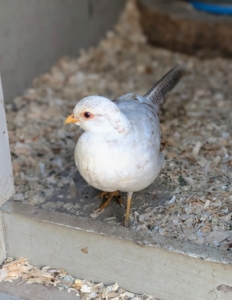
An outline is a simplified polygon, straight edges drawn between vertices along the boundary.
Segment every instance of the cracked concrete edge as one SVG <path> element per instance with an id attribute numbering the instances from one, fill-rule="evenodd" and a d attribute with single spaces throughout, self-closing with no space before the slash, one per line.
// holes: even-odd
<path id="1" fill-rule="evenodd" d="M 163 237 L 146 235 L 126 228 L 117 227 L 94 220 L 72 216 L 62 213 L 41 210 L 31 206 L 13 202 L 7 202 L 3 208 L 3 224 L 7 254 L 12 257 L 22 256 L 27 258 L 33 265 L 59 267 L 63 268 L 76 278 L 86 279 L 107 284 L 118 282 L 119 286 L 131 292 L 148 294 L 164 300 L 176 299 L 181 300 L 217 300 L 231 300 L 232 279 L 231 253 L 223 252 L 209 247 L 193 245 L 189 243 L 167 239 Z"/>
<path id="2" fill-rule="evenodd" d="M 8 201 L 2 208 L 3 213 L 19 214 L 27 218 L 34 219 L 45 222 L 53 223 L 57 225 L 73 228 L 79 230 L 93 233 L 106 236 L 110 236 L 119 239 L 130 241 L 142 247 L 146 246 L 154 247 L 185 255 L 207 261 L 225 264 L 232 264 L 232 253 L 205 245 L 199 245 L 185 241 L 178 240 L 173 238 L 165 237 L 158 234 L 149 234 L 133 230 L 126 228 L 108 224 L 89 218 L 83 218 L 54 211 L 48 211 L 32 207 L 31 205 L 22 204 L 12 201 Z"/>

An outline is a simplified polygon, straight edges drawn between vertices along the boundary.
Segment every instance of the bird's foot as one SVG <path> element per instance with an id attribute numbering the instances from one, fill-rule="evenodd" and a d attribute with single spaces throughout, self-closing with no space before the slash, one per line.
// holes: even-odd
<path id="1" fill-rule="evenodd" d="M 106 199 L 103 203 L 99 208 L 100 212 L 101 211 L 108 206 L 111 200 L 115 197 L 116 197 L 120 205 L 120 206 L 124 207 L 123 204 L 121 197 L 118 191 L 114 191 L 116 192 L 103 192 L 97 196 L 95 197 L 97 198 L 101 198 L 105 197 Z"/>
<path id="2" fill-rule="evenodd" d="M 129 228 L 130 228 L 130 220 L 128 219 L 129 220 L 124 220 L 124 227 Z"/>
<path id="3" fill-rule="evenodd" d="M 125 208 L 122 201 L 121 197 L 118 191 L 114 191 L 116 192 L 103 192 L 99 195 L 94 198 L 103 198 L 103 197 L 107 198 L 103 203 L 98 209 L 93 212 L 95 213 L 90 215 L 95 218 L 96 217 L 108 206 L 111 200 L 115 197 L 116 197 L 120 205 L 121 206 Z"/>

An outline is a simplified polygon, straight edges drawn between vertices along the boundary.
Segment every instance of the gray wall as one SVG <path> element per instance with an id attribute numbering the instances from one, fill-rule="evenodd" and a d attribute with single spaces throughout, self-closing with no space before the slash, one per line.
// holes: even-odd
<path id="1" fill-rule="evenodd" d="M 107 30 L 113 27 L 124 5 L 125 0 L 19 0 L 0 0 L 0 72 L 2 76 L 3 87 L 5 102 L 11 102 L 15 96 L 23 92 L 25 88 L 29 87 L 34 77 L 47 70 L 62 55 L 77 56 L 79 48 L 84 48 L 97 43 Z"/>

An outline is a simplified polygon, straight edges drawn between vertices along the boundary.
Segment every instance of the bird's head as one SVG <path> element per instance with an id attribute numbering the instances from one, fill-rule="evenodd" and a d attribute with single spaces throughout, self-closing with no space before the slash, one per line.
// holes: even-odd
<path id="1" fill-rule="evenodd" d="M 98 96 L 89 96 L 79 101 L 76 105 L 74 109 L 72 114 L 66 119 L 65 124 L 73 123 L 80 126 L 84 131 L 88 131 L 93 132 L 105 134 L 110 133 L 126 133 L 129 128 L 129 122 L 126 117 L 121 111 L 115 103 L 104 97 Z"/>

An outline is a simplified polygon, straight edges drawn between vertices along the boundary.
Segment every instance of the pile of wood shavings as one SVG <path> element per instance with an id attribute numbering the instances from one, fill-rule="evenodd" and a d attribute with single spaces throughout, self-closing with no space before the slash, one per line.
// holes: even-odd
<path id="1" fill-rule="evenodd" d="M 40 269 L 30 264 L 29 263 L 26 258 L 21 258 L 14 260 L 11 258 L 7 258 L 4 262 L 0 271 L 0 282 L 5 281 L 11 282 L 21 277 L 22 281 L 18 283 L 20 284 L 24 282 L 28 284 L 36 283 L 38 284 L 42 284 L 46 286 L 54 286 L 61 290 L 66 290 L 69 292 L 74 292 L 83 299 L 87 300 L 92 299 L 101 299 L 124 300 L 128 299 L 135 300 L 155 300 L 155 298 L 144 294 L 142 295 L 137 295 L 133 293 L 128 292 L 118 286 L 118 284 L 116 283 L 112 285 L 106 286 L 102 283 L 97 284 L 86 280 L 75 279 L 62 269 L 54 268 L 47 266 Z"/>
<path id="2" fill-rule="evenodd" d="M 142 95 L 168 70 L 178 64 L 185 64 L 192 73 L 181 80 L 164 105 L 160 114 L 162 138 L 166 146 L 164 151 L 166 163 L 159 178 L 168 190 L 173 190 L 173 197 L 162 207 L 146 209 L 145 214 L 139 215 L 136 211 L 132 218 L 133 228 L 191 241 L 200 244 L 207 244 L 231 251 L 232 245 L 232 103 L 230 98 L 232 91 L 232 60 L 221 58 L 204 60 L 152 47 L 146 43 L 139 24 L 139 15 L 133 0 L 128 2 L 126 8 L 114 30 L 108 33 L 98 46 L 86 51 L 82 50 L 78 58 L 61 58 L 49 72 L 34 80 L 33 88 L 26 91 L 24 95 L 15 99 L 12 105 L 7 105 L 7 115 L 16 191 L 15 199 L 34 205 L 42 203 L 58 189 L 71 182 L 76 169 L 73 158 L 74 147 L 80 132 L 75 125 L 66 127 L 62 124 L 66 117 L 73 109 L 77 101 L 88 95 L 97 94 L 113 99 L 118 96 L 132 91 Z"/>

